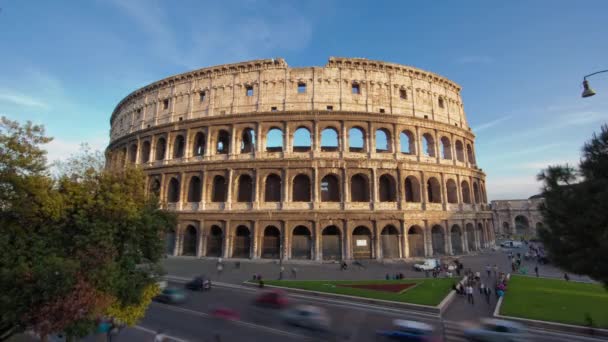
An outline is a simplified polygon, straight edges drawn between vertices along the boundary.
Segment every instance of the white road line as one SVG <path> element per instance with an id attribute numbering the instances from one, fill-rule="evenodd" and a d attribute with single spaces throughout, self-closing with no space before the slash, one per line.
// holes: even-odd
<path id="1" fill-rule="evenodd" d="M 140 325 L 136 325 L 132 327 L 138 330 L 146 332 L 151 334 L 154 335 L 158 332 L 157 331 L 144 327 Z M 166 337 L 176 342 L 187 342 L 189 341 L 178 338 L 174 336 L 169 336 L 171 335 L 164 334 Z"/>

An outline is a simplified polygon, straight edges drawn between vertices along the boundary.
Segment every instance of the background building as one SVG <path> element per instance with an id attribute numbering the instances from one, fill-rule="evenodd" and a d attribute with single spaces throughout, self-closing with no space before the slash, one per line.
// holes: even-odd
<path id="1" fill-rule="evenodd" d="M 543 198 L 536 194 L 528 199 L 514 200 L 496 200 L 491 202 L 491 207 L 493 214 L 497 235 L 510 236 L 515 235 L 519 237 L 533 237 L 537 236 L 537 229 L 543 227 L 542 216 L 538 206 L 543 202 Z"/>

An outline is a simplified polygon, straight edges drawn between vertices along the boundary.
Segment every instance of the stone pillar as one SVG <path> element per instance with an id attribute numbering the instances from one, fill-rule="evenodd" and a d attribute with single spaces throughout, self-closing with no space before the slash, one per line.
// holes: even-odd
<path id="1" fill-rule="evenodd" d="M 417 161 L 420 162 L 421 158 L 421 145 L 422 138 L 420 135 L 420 131 L 418 126 L 416 126 L 415 129 L 415 134 L 416 136 L 414 137 L 415 143 L 415 153 L 417 157 Z M 414 94 L 412 94 L 413 98 L 415 97 Z M 415 113 L 412 114 L 415 115 Z"/>
<path id="2" fill-rule="evenodd" d="M 375 259 L 379 260 L 384 258 L 383 254 L 382 256 L 381 242 L 378 225 L 376 221 L 373 221 L 372 226 L 373 240 L 373 244 L 375 252 Z"/>
<path id="3" fill-rule="evenodd" d="M 442 207 L 444 211 L 447 210 L 447 187 L 445 178 L 445 174 L 442 172 L 440 173 L 441 189 L 441 197 Z"/>
<path id="4" fill-rule="evenodd" d="M 175 243 L 173 256 L 178 256 L 182 254 L 182 250 L 183 232 L 183 228 L 181 223 L 178 223 L 177 226 L 175 238 Z"/>
<path id="5" fill-rule="evenodd" d="M 425 256 L 433 256 L 432 243 L 431 239 L 432 237 L 430 233 L 429 228 L 428 220 L 424 220 L 423 234 L 423 238 L 425 251 Z"/>
<path id="6" fill-rule="evenodd" d="M 313 205 L 314 209 L 318 209 L 320 206 L 321 199 L 320 192 L 321 192 L 320 185 L 321 179 L 320 177 L 318 168 L 315 166 L 313 170 L 313 193 L 312 191 L 313 199 Z"/>
<path id="7" fill-rule="evenodd" d="M 434 133 L 435 138 L 434 145 L 436 161 L 439 164 L 442 158 L 441 152 L 440 145 L 442 145 L 440 141 L 440 137 L 438 134 L 436 129 L 435 128 Z"/>
<path id="8" fill-rule="evenodd" d="M 463 254 L 469 252 L 468 243 L 467 233 L 466 228 L 466 224 L 465 220 L 462 220 L 462 235 L 461 233 L 462 244 Z"/>
<path id="9" fill-rule="evenodd" d="M 346 204 L 346 203 L 350 203 L 350 187 L 348 174 L 346 168 L 342 168 L 343 187 L 342 198 L 342 207 L 345 208 Z"/>
<path id="10" fill-rule="evenodd" d="M 425 210 L 427 209 L 428 198 L 428 194 L 425 174 L 422 170 L 420 173 L 420 188 L 421 194 L 420 198 L 422 205 L 422 209 Z"/>
<path id="11" fill-rule="evenodd" d="M 286 228 L 285 229 L 287 222 L 285 221 L 284 220 L 283 225 L 280 229 L 281 229 L 281 243 L 280 254 L 281 252 L 280 258 L 283 260 L 288 260 L 289 258 L 288 252 L 290 248 L 289 241 L 287 234 L 285 234 Z"/>
<path id="12" fill-rule="evenodd" d="M 252 236 L 251 243 L 252 245 L 250 251 L 250 259 L 259 259 L 261 254 L 260 252 L 260 248 L 261 230 L 258 221 L 256 220 L 257 221 L 252 221 Z"/>
<path id="13" fill-rule="evenodd" d="M 290 127 L 287 122 L 283 122 L 284 131 L 283 140 L 283 154 L 289 154 L 293 152 L 293 137 L 291 136 Z"/>
<path id="14" fill-rule="evenodd" d="M 228 171 L 227 184 L 228 182 L 227 187 L 226 200 L 224 208 L 226 210 L 230 210 L 232 205 L 232 199 L 233 179 L 234 170 L 233 169 L 229 169 Z"/>
<path id="15" fill-rule="evenodd" d="M 341 139 L 339 139 L 339 149 L 342 155 L 343 157 L 345 152 L 349 152 L 349 138 L 346 124 L 342 120 L 341 122 Z"/>
<path id="16" fill-rule="evenodd" d="M 315 221 L 313 224 L 311 233 L 313 234 L 312 238 L 314 239 L 313 242 L 313 246 L 314 252 L 312 255 L 312 259 L 317 261 L 321 261 L 322 259 L 322 237 L 321 228 L 318 221 Z"/>
<path id="17" fill-rule="evenodd" d="M 444 222 L 445 231 L 444 248 L 447 255 L 451 255 L 455 254 L 453 252 L 451 240 L 451 233 L 449 225 L 449 223 L 446 219 Z"/>
<path id="18" fill-rule="evenodd" d="M 206 229 L 205 228 L 204 220 L 199 220 L 199 239 L 197 251 L 197 257 L 203 257 L 206 255 L 207 245 L 207 237 L 208 233 Z"/>
<path id="19" fill-rule="evenodd" d="M 289 179 L 288 169 L 284 168 L 282 170 L 282 178 L 281 189 L 282 194 L 281 201 L 281 206 L 282 208 L 286 208 L 289 202 L 291 202 L 291 198 L 289 190 L 289 184 L 290 186 L 291 182 Z"/>
<path id="20" fill-rule="evenodd" d="M 230 221 L 225 221 L 225 224 L 223 238 L 222 257 L 224 258 L 228 258 L 232 255 L 231 254 L 232 230 L 230 226 Z"/>
<path id="21" fill-rule="evenodd" d="M 184 203 L 188 203 L 187 202 L 188 183 L 184 172 L 181 172 L 179 176 L 180 187 L 179 192 L 180 190 L 178 201 L 179 201 L 176 205 L 177 209 L 180 210 L 184 207 Z"/>
<path id="22" fill-rule="evenodd" d="M 370 182 L 371 191 L 371 195 L 372 209 L 376 209 L 380 200 L 379 199 L 379 190 L 377 174 L 377 169 L 374 167 L 372 170 Z"/>
<path id="23" fill-rule="evenodd" d="M 215 150 L 213 149 L 212 142 L 214 141 L 211 137 L 211 132 L 208 128 L 207 131 L 205 135 L 205 147 L 203 152 L 204 156 L 205 159 L 209 159 L 209 158 L 212 154 L 211 150 L 212 152 L 213 150 L 215 154 Z"/>
<path id="24" fill-rule="evenodd" d="M 350 260 L 352 259 L 352 236 L 348 228 L 348 221 L 344 219 L 343 224 L 343 231 L 344 233 L 343 242 L 344 240 L 342 254 L 343 255 L 343 259 Z"/>

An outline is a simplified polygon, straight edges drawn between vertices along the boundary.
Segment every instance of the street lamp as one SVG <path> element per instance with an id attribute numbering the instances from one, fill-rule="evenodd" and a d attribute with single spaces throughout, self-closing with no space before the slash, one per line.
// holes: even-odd
<path id="1" fill-rule="evenodd" d="M 589 77 L 593 75 L 601 73 L 608 72 L 608 70 L 603 70 L 584 76 L 583 87 L 584 89 L 582 95 L 583 98 L 590 97 L 596 94 L 594 90 L 591 88 L 587 79 L 587 77 Z"/>

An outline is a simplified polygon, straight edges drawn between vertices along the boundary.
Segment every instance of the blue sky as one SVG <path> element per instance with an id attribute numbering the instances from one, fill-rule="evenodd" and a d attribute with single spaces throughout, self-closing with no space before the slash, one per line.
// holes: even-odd
<path id="1" fill-rule="evenodd" d="M 476 135 L 477 161 L 487 174 L 488 198 L 495 199 L 527 197 L 539 191 L 535 176 L 541 168 L 549 164 L 578 161 L 582 144 L 608 120 L 608 74 L 594 76 L 590 81 L 599 95 L 586 99 L 580 98 L 582 76 L 591 72 L 608 68 L 608 26 L 606 20 L 608 1 L 590 0 L 583 2 L 551 0 L 541 1 L 244 1 L 142 1 L 128 0 L 56 1 L 0 0 L 0 115 L 44 124 L 55 139 L 50 145 L 49 159 L 60 159 L 76 151 L 82 141 L 102 150 L 108 142 L 109 118 L 116 103 L 134 89 L 169 75 L 201 67 L 258 58 L 284 57 L 290 66 L 325 65 L 329 56 L 364 57 L 410 65 L 438 73 L 460 84 L 468 120 Z"/>

